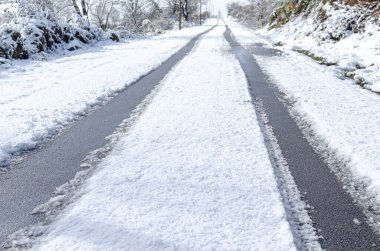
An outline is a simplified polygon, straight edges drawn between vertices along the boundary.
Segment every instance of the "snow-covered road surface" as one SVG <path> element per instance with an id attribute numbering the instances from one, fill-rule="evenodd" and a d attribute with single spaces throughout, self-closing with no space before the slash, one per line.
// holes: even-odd
<path id="1" fill-rule="evenodd" d="M 213 249 L 222 250 L 295 250 L 292 233 L 289 226 L 268 155 L 247 88 L 246 80 L 238 62 L 232 55 L 224 53 L 227 44 L 223 37 L 224 27 L 218 27 L 200 41 L 198 47 L 167 76 L 144 112 L 120 141 L 112 152 L 100 165 L 99 171 L 89 179 L 83 190 L 85 194 L 65 211 L 49 228 L 48 233 L 35 249 L 42 250 L 170 250 L 176 249 L 207 250 Z"/>
<path id="2" fill-rule="evenodd" d="M 380 124 L 379 96 L 334 77 L 328 69 L 292 52 L 284 53 L 255 44 L 264 39 L 234 23 L 231 27 L 238 41 L 251 50 L 255 58 L 225 32 L 228 42 L 223 38 L 224 26 L 219 26 L 201 39 L 193 51 L 174 67 L 161 83 L 143 102 L 132 116 L 121 125 L 126 131 L 116 132 L 110 153 L 98 166 L 94 175 L 89 178 L 74 197 L 60 195 L 34 212 L 56 213 L 62 205 L 73 202 L 62 212 L 47 226 L 32 228 L 32 240 L 24 238 L 25 230 L 10 237 L 8 244 L 18 247 L 31 242 L 36 250 L 210 250 L 273 250 L 320 249 L 319 244 L 326 248 L 367 250 L 378 248 L 379 237 L 371 227 L 378 231 L 380 219 L 376 214 L 380 200 L 374 203 L 373 198 L 379 198 L 380 183 L 379 131 L 375 125 Z M 38 138 L 38 130 L 21 134 L 16 127 L 15 136 L 20 134 L 18 151 L 24 143 L 35 141 L 33 146 L 49 135 L 49 128 L 58 129 L 47 124 L 40 127 L 47 131 Z M 112 79 L 112 83 L 131 83 L 130 74 L 114 67 L 119 79 Z M 40 92 L 56 90 L 51 88 L 3 102 L 3 106 L 38 96 Z M 83 88 L 86 97 L 88 89 L 81 86 L 74 90 L 75 108 L 86 101 L 79 93 Z M 122 105 L 110 107 L 111 103 L 120 98 L 120 94 L 98 111 L 113 112 L 126 108 Z M 58 106 L 53 99 L 40 103 L 33 113 L 40 116 L 49 103 Z M 173 62 L 159 73 L 160 78 L 150 77 L 145 82 L 159 82 L 173 66 Z M 102 102 L 122 87 L 114 86 L 98 102 Z M 164 57 L 170 51 L 163 51 L 151 57 L 142 57 L 147 60 Z M 145 65 L 147 71 L 157 63 L 137 61 L 134 65 Z M 85 78 L 96 72 L 92 67 L 79 74 Z M 141 97 L 140 102 L 154 85 L 149 85 L 142 96 L 137 89 L 133 92 Z M 359 191 L 359 196 L 352 198 L 349 194 L 350 188 Z M 8 144 L 4 149 L 6 159 L 13 148 Z M 62 121 L 76 115 L 71 111 L 64 114 Z M 90 99 L 98 97 L 101 87 L 92 92 Z M 20 110 L 20 124 L 29 122 Z M 113 58 L 109 51 L 93 53 Z M 69 147 L 74 144 L 58 143 L 58 149 Z M 109 61 L 102 69 L 112 71 Z M 63 103 L 62 111 L 70 107 L 70 103 Z M 11 133 L 12 127 L 6 125 L 4 130 Z M 319 243 L 315 242 L 317 238 L 314 227 L 318 229 Z M 82 109 L 80 113 L 87 111 L 92 104 Z M 54 124 L 62 126 L 70 120 L 65 121 Z M 329 168 L 333 168 L 338 177 L 334 176 Z M 101 125 L 99 118 L 94 126 Z M 272 79 L 268 80 L 262 69 Z M 43 236 L 34 240 L 43 231 Z M 115 56 L 114 61 L 123 60 Z M 45 121 L 52 121 L 48 115 Z"/>
<path id="3" fill-rule="evenodd" d="M 75 176 L 88 176 L 88 171 L 79 172 L 84 167 L 89 168 L 99 161 L 93 157 L 102 158 L 109 150 L 118 137 L 114 133 L 125 128 L 123 121 L 127 118 L 136 116 L 135 110 L 141 103 L 165 77 L 171 69 L 187 55 L 194 47 L 197 40 L 205 33 L 203 32 L 195 37 L 175 54 L 154 70 L 121 92 L 100 108 L 95 110 L 65 130 L 59 135 L 42 146 L 37 150 L 24 155 L 21 162 L 13 164 L 11 169 L 0 175 L 0 243 L 4 241 L 8 235 L 21 228 L 38 222 L 41 218 L 37 215 L 30 213 L 35 207 L 48 200 L 57 187 L 71 180 Z M 83 159 L 91 158 L 90 162 Z"/>
<path id="4" fill-rule="evenodd" d="M 327 155 L 333 154 L 337 156 L 341 164 L 335 171 L 344 183 L 352 178 L 356 184 L 345 184 L 347 189 L 354 193 L 360 188 L 364 188 L 358 196 L 366 203 L 370 202 L 376 205 L 365 205 L 366 209 L 370 207 L 378 213 L 380 208 L 380 95 L 376 94 L 364 89 L 348 80 L 343 80 L 336 78 L 330 68 L 326 66 L 320 65 L 309 58 L 285 49 L 285 53 L 281 56 L 271 57 L 255 55 L 256 59 L 262 68 L 276 85 L 286 94 L 287 98 L 293 102 L 292 109 L 293 115 L 300 125 L 305 128 L 312 136 L 311 141 L 315 141 L 316 147 Z M 268 43 L 263 37 L 232 22 L 231 28 L 239 42 L 246 45 L 256 42 Z M 375 219 L 377 227 L 379 232 L 380 226 L 379 219 Z M 375 201 L 364 201 L 375 197 Z"/>
<path id="5" fill-rule="evenodd" d="M 287 102 L 282 93 L 276 88 L 262 71 L 259 65 L 251 53 L 268 57 L 278 57 L 278 53 L 272 49 L 264 48 L 260 45 L 256 45 L 254 49 L 248 50 L 242 46 L 231 37 L 229 28 L 225 34 L 247 77 L 251 94 L 259 115 L 265 126 L 264 133 L 271 143 L 273 151 L 269 145 L 271 156 L 278 156 L 279 161 L 274 161 L 273 167 L 281 172 L 276 177 L 280 177 L 289 170 L 292 176 L 291 181 L 285 183 L 290 184 L 293 179 L 297 187 L 302 194 L 302 200 L 308 204 L 308 213 L 312 221 L 312 225 L 318 230 L 319 241 L 323 249 L 340 250 L 372 250 L 374 246 L 380 246 L 379 237 L 372 229 L 363 210 L 343 188 L 343 186 L 332 173 L 324 157 L 319 154 L 306 139 L 304 134 L 291 115 L 291 103 Z M 289 167 L 282 171 L 276 167 L 284 165 Z M 344 164 L 337 162 L 337 166 L 343 168 Z M 289 193 L 282 195 L 285 199 Z M 299 197 L 292 195 L 293 199 Z M 305 248 L 309 250 L 315 248 Z M 318 141 L 313 143 L 318 144 Z"/>
<path id="6" fill-rule="evenodd" d="M 0 122 L 0 167 L 9 164 L 11 155 L 35 148 L 47 138 L 53 136 L 68 124 L 90 110 L 95 106 L 103 103 L 117 92 L 122 90 L 131 83 L 158 66 L 185 45 L 192 38 L 210 27 L 202 26 L 185 29 L 179 32 L 173 32 L 145 40 L 141 40 L 125 43 L 107 45 L 90 49 L 86 51 L 80 51 L 77 55 L 69 56 L 43 62 L 20 63 L 9 69 L 1 69 L 0 74 Z"/>

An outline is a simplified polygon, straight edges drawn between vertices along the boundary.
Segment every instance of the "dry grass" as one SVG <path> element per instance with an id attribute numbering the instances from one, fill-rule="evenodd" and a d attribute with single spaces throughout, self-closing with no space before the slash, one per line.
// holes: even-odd
<path id="1" fill-rule="evenodd" d="M 371 3 L 380 2 L 377 0 L 344 0 L 345 3 L 349 5 L 355 5 L 360 4 Z"/>

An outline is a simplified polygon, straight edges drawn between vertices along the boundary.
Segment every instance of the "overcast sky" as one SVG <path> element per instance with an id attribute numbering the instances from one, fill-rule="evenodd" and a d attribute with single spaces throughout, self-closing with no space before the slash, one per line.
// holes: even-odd
<path id="1" fill-rule="evenodd" d="M 211 5 L 212 3 L 215 7 L 215 12 L 216 12 L 220 9 L 223 15 L 224 14 L 225 16 L 226 12 L 226 8 L 225 8 L 228 2 L 232 2 L 234 0 L 211 0 Z M 242 2 L 245 0 L 239 0 Z"/>
<path id="2" fill-rule="evenodd" d="M 215 11 L 216 12 L 220 9 L 222 13 L 225 13 L 226 12 L 226 8 L 225 7 L 227 3 L 231 1 L 232 0 L 211 0 L 211 4 L 214 5 Z"/>

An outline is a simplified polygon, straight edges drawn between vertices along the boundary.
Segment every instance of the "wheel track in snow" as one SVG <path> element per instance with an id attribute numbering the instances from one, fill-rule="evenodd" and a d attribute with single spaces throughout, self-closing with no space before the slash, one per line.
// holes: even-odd
<path id="1" fill-rule="evenodd" d="M 299 190 L 303 196 L 303 201 L 311 206 L 312 210 L 309 210 L 309 214 L 318 233 L 321 236 L 320 241 L 322 248 L 330 250 L 378 250 L 380 243 L 379 237 L 371 228 L 367 223 L 367 219 L 361 207 L 356 205 L 353 199 L 343 188 L 343 186 L 331 172 L 328 166 L 324 161 L 322 157 L 318 155 L 303 135 L 301 130 L 297 125 L 290 115 L 286 104 L 280 101 L 282 96 L 280 92 L 271 86 L 269 81 L 252 55 L 246 49 L 233 39 L 231 30 L 227 27 L 225 37 L 230 44 L 246 75 L 249 85 L 250 92 L 252 99 L 260 102 L 271 126 L 283 156 L 288 164 L 291 173 Z"/>
<path id="2" fill-rule="evenodd" d="M 0 175 L 0 243 L 4 242 L 7 236 L 21 228 L 36 224 L 45 218 L 41 216 L 30 214 L 36 206 L 48 201 L 57 187 L 72 179 L 77 172 L 81 170 L 80 165 L 89 152 L 101 148 L 107 144 L 107 136 L 112 134 L 121 123 L 132 114 L 134 110 L 151 92 L 177 63 L 181 61 L 192 50 L 199 38 L 216 27 L 214 26 L 206 31 L 199 34 L 192 39 L 181 49 L 158 67 L 136 81 L 102 107 L 94 111 L 88 116 L 77 122 L 53 140 L 47 143 L 35 151 L 25 154 L 25 159 L 14 165 L 10 171 Z"/>

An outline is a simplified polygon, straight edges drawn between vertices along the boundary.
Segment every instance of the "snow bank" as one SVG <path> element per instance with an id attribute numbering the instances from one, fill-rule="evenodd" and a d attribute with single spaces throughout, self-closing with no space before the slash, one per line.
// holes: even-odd
<path id="1" fill-rule="evenodd" d="M 379 68 L 380 64 L 380 24 L 378 18 L 378 9 L 377 2 L 366 4 L 361 4 L 352 6 L 343 4 L 339 1 L 324 4 L 321 0 L 320 5 L 312 6 L 310 10 L 301 15 L 289 17 L 290 21 L 283 26 L 275 22 L 272 26 L 280 25 L 280 28 L 273 28 L 268 32 L 266 27 L 260 33 L 264 36 L 269 37 L 273 44 L 282 45 L 287 49 L 300 51 L 323 59 L 321 63 L 328 63 L 337 73 L 341 78 L 348 78 L 353 80 L 364 87 L 375 92 L 380 92 L 380 72 Z"/>
<path id="2" fill-rule="evenodd" d="M 36 250 L 210 250 L 296 250 L 272 169 L 248 91 L 244 74 L 235 58 L 222 52 L 228 45 L 223 38 L 224 27 L 219 27 L 202 40 L 195 51 L 186 58 L 170 73 L 145 111 L 101 165 L 101 170 L 88 180 L 84 196 L 67 209 L 65 213 L 51 226 Z"/>
<path id="3" fill-rule="evenodd" d="M 13 62 L 14 66 L 0 71 L 0 126 L 0 167 L 10 164 L 10 157 L 35 148 L 48 138 L 55 135 L 69 124 L 78 119 L 92 109 L 102 104 L 121 91 L 134 81 L 159 65 L 186 44 L 192 38 L 210 27 L 204 26 L 185 29 L 181 31 L 175 31 L 149 39 L 117 44 L 109 43 L 63 57 L 52 58 L 48 61 L 25 61 Z"/>

